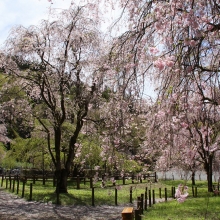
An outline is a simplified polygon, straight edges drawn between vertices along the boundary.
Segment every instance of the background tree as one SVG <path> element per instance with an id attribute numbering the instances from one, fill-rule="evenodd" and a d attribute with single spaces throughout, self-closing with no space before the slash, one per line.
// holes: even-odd
<path id="1" fill-rule="evenodd" d="M 75 7 L 72 5 L 70 9 L 62 11 L 60 14 L 55 13 L 53 18 L 52 14 L 49 20 L 45 20 L 38 26 L 32 26 L 28 28 L 20 27 L 15 28 L 8 39 L 6 47 L 6 60 L 2 61 L 5 72 L 9 75 L 16 75 L 19 79 L 20 84 L 28 96 L 29 102 L 32 107 L 33 116 L 38 120 L 47 134 L 48 150 L 50 154 L 56 170 L 56 176 L 58 180 L 57 190 L 60 192 L 67 192 L 67 176 L 69 175 L 71 165 L 76 153 L 78 137 L 90 108 L 92 101 L 98 97 L 99 85 L 102 76 L 98 66 L 101 62 L 100 58 L 106 53 L 100 47 L 102 44 L 101 35 L 97 28 L 97 21 L 92 20 L 92 10 L 88 7 Z M 63 127 L 64 122 L 73 123 L 73 130 L 69 137 L 69 142 L 67 146 L 67 157 L 64 167 L 62 167 L 61 152 L 62 148 L 61 144 L 63 135 Z M 52 146 L 55 146 L 55 152 L 52 151 Z"/>
<path id="2" fill-rule="evenodd" d="M 210 122 L 211 118 L 218 113 L 217 109 L 219 105 L 218 97 L 219 77 L 219 62 L 217 58 L 219 55 L 219 2 L 215 0 L 208 1 L 208 0 L 195 1 L 191 0 L 183 1 L 179 0 L 169 1 L 158 1 L 154 0 L 148 1 L 141 1 L 132 0 L 128 1 L 120 1 L 125 17 L 129 16 L 129 20 L 128 30 L 117 39 L 114 44 L 111 52 L 113 65 L 122 67 L 124 61 L 126 60 L 126 64 L 130 63 L 130 71 L 125 72 L 127 79 L 134 79 L 143 85 L 144 80 L 140 81 L 149 73 L 158 83 L 159 103 L 165 103 L 157 105 L 163 108 L 166 106 L 169 108 L 162 110 L 167 117 L 167 128 L 164 132 L 169 137 L 170 145 L 173 141 L 173 128 L 170 126 L 172 117 L 182 113 L 178 111 L 178 106 L 176 106 L 175 113 L 171 107 L 173 103 L 167 103 L 172 99 L 166 98 L 175 95 L 180 98 L 181 96 L 186 97 L 182 100 L 185 104 L 185 111 L 187 105 L 196 115 L 197 105 L 191 106 L 193 99 L 196 99 L 202 114 L 206 119 L 200 119 L 197 117 L 196 123 L 188 128 L 193 128 L 197 131 L 197 135 L 194 134 L 197 143 L 204 144 L 204 147 L 209 149 L 207 153 L 211 170 L 211 160 L 213 152 L 210 147 L 215 139 L 217 140 L 218 133 L 215 133 L 213 141 L 209 135 L 206 135 L 206 142 L 204 142 L 204 134 L 198 133 L 202 131 L 200 125 L 202 122 L 206 131 L 210 129 L 214 132 Z M 211 175 L 210 173 L 208 184 L 209 191 L 211 191 Z M 218 125 L 218 119 L 216 118 L 214 124 Z M 204 152 L 199 156 L 204 159 Z M 188 109 L 187 114 L 189 118 L 190 112 Z M 172 143 L 171 149 L 175 146 Z M 163 144 L 161 151 L 165 146 Z"/>

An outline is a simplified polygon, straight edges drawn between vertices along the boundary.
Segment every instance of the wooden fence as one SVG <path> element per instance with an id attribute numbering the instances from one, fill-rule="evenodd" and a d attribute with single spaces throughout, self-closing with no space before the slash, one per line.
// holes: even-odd
<path id="1" fill-rule="evenodd" d="M 126 184 L 126 180 L 131 179 L 132 183 L 143 183 L 144 181 L 151 182 L 157 182 L 157 175 L 155 171 L 154 173 L 140 174 L 132 174 L 124 176 L 118 176 L 120 175 L 115 176 L 111 176 L 103 175 L 100 177 L 99 178 L 100 181 L 101 179 L 104 185 L 105 179 L 122 180 L 124 186 Z M 34 185 L 36 181 L 42 181 L 42 184 L 45 185 L 45 182 L 49 180 L 53 180 L 53 185 L 56 186 L 56 179 L 53 173 L 45 173 L 45 175 L 34 174 L 30 175 L 11 175 L 9 174 L 5 175 L 1 175 L 2 177 L 2 182 L 4 178 L 5 179 L 14 179 L 14 178 L 21 181 L 29 181 L 27 180 L 33 181 L 33 183 Z M 68 180 L 75 180 L 77 184 L 77 188 L 79 189 L 80 188 L 80 184 L 88 182 L 90 182 L 90 188 L 92 188 L 93 187 L 94 177 L 90 176 L 91 177 L 82 177 L 78 175 L 79 176 L 73 177 L 68 177 Z M 114 186 L 114 181 L 113 184 Z"/>

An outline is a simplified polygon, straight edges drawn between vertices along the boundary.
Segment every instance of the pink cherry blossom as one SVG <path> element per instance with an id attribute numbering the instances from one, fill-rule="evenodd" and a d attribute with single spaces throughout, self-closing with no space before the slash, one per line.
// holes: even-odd
<path id="1" fill-rule="evenodd" d="M 165 66 L 165 65 L 164 61 L 160 58 L 154 62 L 154 66 L 160 70 L 160 71 L 164 70 Z"/>
<path id="2" fill-rule="evenodd" d="M 150 47 L 149 49 L 150 53 L 155 54 L 159 52 L 159 50 L 155 47 Z"/>
<path id="3" fill-rule="evenodd" d="M 189 195 L 187 191 L 188 189 L 188 187 L 187 186 L 183 186 L 181 183 L 176 190 L 175 195 L 175 197 L 179 203 L 181 203 L 185 201 L 188 196 Z"/>

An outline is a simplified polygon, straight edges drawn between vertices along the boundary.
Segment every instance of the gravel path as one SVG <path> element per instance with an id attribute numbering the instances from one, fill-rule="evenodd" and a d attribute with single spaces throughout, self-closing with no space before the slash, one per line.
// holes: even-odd
<path id="1" fill-rule="evenodd" d="M 0 188 L 0 219 L 3 220 L 52 220 L 56 219 L 69 220 L 121 220 L 121 212 L 125 206 L 109 206 L 105 205 L 101 206 L 73 206 L 75 205 L 67 206 L 61 206 L 53 204 L 49 204 L 31 201 L 27 201 L 13 194 L 6 192 L 4 189 Z"/>

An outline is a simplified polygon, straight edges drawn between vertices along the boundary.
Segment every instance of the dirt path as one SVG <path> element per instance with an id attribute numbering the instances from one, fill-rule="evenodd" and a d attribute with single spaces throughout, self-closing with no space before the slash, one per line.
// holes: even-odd
<path id="1" fill-rule="evenodd" d="M 0 219 L 3 220 L 52 220 L 56 219 L 67 220 L 121 220 L 121 213 L 124 207 L 125 206 L 109 206 L 105 205 L 92 207 L 94 206 L 60 206 L 53 204 L 49 204 L 38 202 L 30 201 L 30 202 L 23 199 L 7 192 L 4 189 L 0 188 Z"/>

